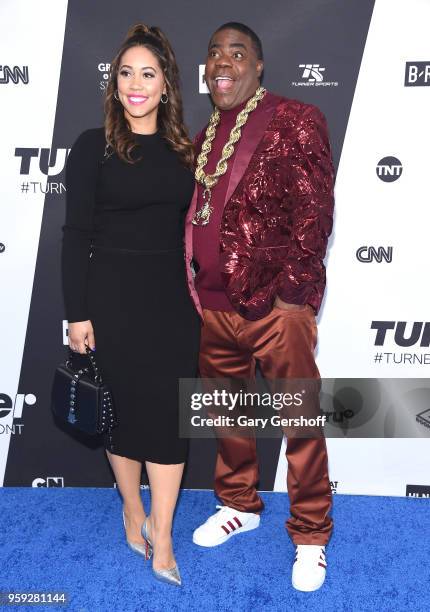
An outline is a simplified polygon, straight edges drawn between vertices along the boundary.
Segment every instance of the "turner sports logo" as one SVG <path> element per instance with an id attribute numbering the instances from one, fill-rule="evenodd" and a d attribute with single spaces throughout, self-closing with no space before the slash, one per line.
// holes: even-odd
<path id="1" fill-rule="evenodd" d="M 299 86 L 316 87 L 331 87 L 340 85 L 337 81 L 328 81 L 324 79 L 326 68 L 318 64 L 299 64 L 299 68 L 301 71 L 301 81 L 292 81 L 292 86 L 299 87 Z"/>
<path id="2" fill-rule="evenodd" d="M 404 87 L 430 86 L 430 61 L 419 61 L 415 62 L 406 62 L 405 67 L 405 74 Z"/>
<path id="3" fill-rule="evenodd" d="M 45 478 L 40 477 L 36 478 L 32 481 L 32 487 L 36 488 L 40 488 L 44 487 L 49 488 L 59 488 L 64 487 L 64 477 L 58 476 L 48 476 Z"/>
<path id="4" fill-rule="evenodd" d="M 416 485 L 408 485 L 410 484 L 406 485 L 406 496 L 411 497 L 426 498 L 430 498 L 430 486 Z"/>
<path id="5" fill-rule="evenodd" d="M 36 402 L 36 396 L 33 394 L 24 394 L 18 393 L 13 401 L 9 395 L 0 392 L 0 434 L 9 434 L 22 433 L 23 423 L 14 423 L 14 419 L 22 419 L 22 416 L 24 404 L 28 406 L 33 406 Z"/>
<path id="6" fill-rule="evenodd" d="M 403 169 L 401 161 L 397 158 L 393 156 L 386 156 L 379 161 L 376 167 L 376 171 L 378 178 L 384 182 L 393 182 L 400 178 Z"/>
<path id="7" fill-rule="evenodd" d="M 28 66 L 21 66 L 23 67 L 15 66 L 11 67 L 7 65 L 0 65 L 0 84 L 8 84 L 10 83 L 17 84 L 20 82 L 26 86 L 29 82 L 29 77 Z"/>

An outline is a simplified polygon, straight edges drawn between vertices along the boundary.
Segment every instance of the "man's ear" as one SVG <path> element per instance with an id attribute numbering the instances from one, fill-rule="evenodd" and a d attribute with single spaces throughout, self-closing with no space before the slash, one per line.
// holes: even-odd
<path id="1" fill-rule="evenodd" d="M 257 74 L 259 78 L 261 77 L 264 67 L 264 63 L 262 60 L 258 60 L 257 63 Z"/>

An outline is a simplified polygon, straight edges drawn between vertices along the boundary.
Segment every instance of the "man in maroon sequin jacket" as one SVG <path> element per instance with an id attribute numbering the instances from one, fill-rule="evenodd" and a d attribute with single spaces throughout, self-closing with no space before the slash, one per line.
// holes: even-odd
<path id="1" fill-rule="evenodd" d="M 207 226 L 193 225 L 192 221 L 203 200 L 203 187 L 198 185 L 187 217 L 186 232 L 186 257 L 190 292 L 203 319 L 200 364 L 200 375 L 205 378 L 254 378 L 256 362 L 267 379 L 320 378 L 314 357 L 317 335 L 315 316 L 321 306 L 326 280 L 323 260 L 332 226 L 334 173 L 325 119 L 317 107 L 267 93 L 250 114 L 224 173 L 212 190 L 212 213 Z M 291 516 L 285 525 L 297 549 L 297 559 L 293 567 L 293 585 L 300 590 L 314 590 L 323 584 L 325 576 L 325 546 L 332 532 L 331 497 L 325 440 L 322 436 L 314 438 L 289 437 L 287 445 L 288 474 L 287 479 Z M 208 175 L 213 173 L 239 113 L 259 87 L 263 68 L 261 42 L 252 30 L 242 24 L 228 23 L 217 30 L 210 40 L 205 76 L 213 102 L 220 110 L 221 116 L 204 171 Z M 258 527 L 263 503 L 257 492 L 258 474 L 255 438 L 223 437 L 217 430 L 218 448 L 214 489 L 223 503 L 222 509 L 194 532 L 194 542 L 203 546 L 212 546 L 225 542 L 231 535 Z M 197 155 L 205 138 L 205 129 L 196 138 Z M 191 270 L 192 261 L 197 272 L 194 279 Z"/>

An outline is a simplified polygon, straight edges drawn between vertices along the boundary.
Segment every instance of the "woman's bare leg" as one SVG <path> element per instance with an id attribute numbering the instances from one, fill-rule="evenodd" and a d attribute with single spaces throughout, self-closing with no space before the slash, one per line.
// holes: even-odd
<path id="1" fill-rule="evenodd" d="M 151 493 L 151 513 L 148 522 L 148 526 L 149 536 L 152 542 L 154 548 L 153 567 L 157 570 L 174 568 L 175 562 L 171 535 L 173 516 L 178 496 L 179 490 L 184 468 L 184 463 L 178 464 L 158 464 L 146 461 L 146 468 L 149 480 Z"/>
<path id="2" fill-rule="evenodd" d="M 144 542 L 141 533 L 141 528 L 146 516 L 141 497 L 141 492 L 140 488 L 141 480 L 142 463 L 128 458 L 113 454 L 106 450 L 107 456 L 115 476 L 116 482 L 123 499 L 123 509 L 125 516 L 127 538 L 129 541 L 143 544 Z"/>

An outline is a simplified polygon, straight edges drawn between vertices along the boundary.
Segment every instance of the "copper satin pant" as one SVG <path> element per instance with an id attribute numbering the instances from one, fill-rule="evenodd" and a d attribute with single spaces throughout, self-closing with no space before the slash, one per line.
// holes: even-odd
<path id="1" fill-rule="evenodd" d="M 295 310 L 285 310 L 275 307 L 269 315 L 257 321 L 248 321 L 235 312 L 226 312 L 204 309 L 204 324 L 202 329 L 199 367 L 202 378 L 254 378 L 257 360 L 263 376 L 268 379 L 303 378 L 320 378 L 314 356 L 317 334 L 314 312 L 308 304 Z M 332 496 L 328 473 L 328 463 L 325 439 L 290 437 L 287 441 L 286 457 L 288 461 L 287 485 L 290 502 L 290 517 L 286 522 L 287 531 L 295 544 L 326 544 L 330 537 L 333 524 L 329 513 L 332 503 Z M 264 505 L 256 490 L 259 476 L 255 437 L 217 437 L 218 447 L 215 474 L 215 492 L 224 504 L 240 511 L 259 513 Z"/>

